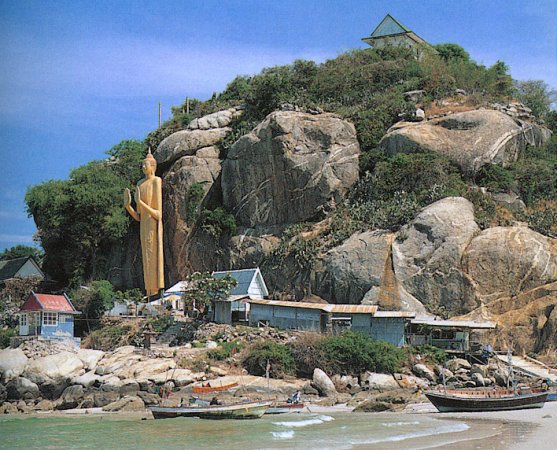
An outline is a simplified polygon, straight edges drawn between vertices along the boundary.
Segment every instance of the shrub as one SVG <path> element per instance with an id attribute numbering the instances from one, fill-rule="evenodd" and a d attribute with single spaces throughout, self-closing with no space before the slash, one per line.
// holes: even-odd
<path id="1" fill-rule="evenodd" d="M 266 369 L 268 363 L 269 365 L 269 376 L 272 378 L 279 378 L 285 375 L 291 375 L 295 373 L 295 362 L 290 348 L 283 344 L 270 341 L 268 342 L 260 342 L 250 349 L 248 355 L 243 362 L 244 366 L 251 375 L 262 376 L 266 375 Z"/>
<path id="2" fill-rule="evenodd" d="M 10 346 L 10 339 L 18 335 L 17 329 L 13 328 L 0 328 L 0 349 L 6 348 Z"/>
<path id="3" fill-rule="evenodd" d="M 320 342 L 317 347 L 320 355 L 324 358 L 321 364 L 323 370 L 330 374 L 350 374 L 356 376 L 365 371 L 393 373 L 399 370 L 404 356 L 403 351 L 395 346 L 384 341 L 375 340 L 363 334 L 355 332 L 347 332 L 337 336 L 329 337 Z"/>
<path id="4" fill-rule="evenodd" d="M 229 213 L 222 207 L 219 207 L 213 210 L 203 210 L 200 216 L 200 222 L 203 230 L 212 236 L 216 238 L 220 237 L 223 234 L 233 235 L 236 231 L 237 227 L 235 219 L 233 215 Z"/>
<path id="5" fill-rule="evenodd" d="M 164 315 L 155 318 L 148 321 L 148 325 L 150 325 L 155 332 L 160 333 L 164 332 L 174 324 L 174 319 L 171 315 L 166 316 Z"/>
<path id="6" fill-rule="evenodd" d="M 109 351 L 121 346 L 128 345 L 133 342 L 134 337 L 136 336 L 137 330 L 134 330 L 132 326 L 128 324 L 109 325 L 93 331 L 86 336 L 83 341 L 83 347 L 98 350 Z"/>
<path id="7" fill-rule="evenodd" d="M 410 346 L 406 348 L 407 352 L 411 355 L 415 355 L 418 354 L 422 357 L 427 358 L 436 363 L 442 365 L 447 361 L 448 357 L 447 353 L 442 349 L 426 344 L 414 347 Z"/>
<path id="8" fill-rule="evenodd" d="M 482 166 L 476 175 L 476 183 L 480 186 L 485 187 L 492 192 L 507 192 L 513 189 L 515 182 L 512 171 L 495 164 L 487 164 Z"/>
<path id="9" fill-rule="evenodd" d="M 207 357 L 213 360 L 218 361 L 226 360 L 242 350 L 242 344 L 236 341 L 222 342 L 216 349 L 212 349 L 207 352 Z"/>

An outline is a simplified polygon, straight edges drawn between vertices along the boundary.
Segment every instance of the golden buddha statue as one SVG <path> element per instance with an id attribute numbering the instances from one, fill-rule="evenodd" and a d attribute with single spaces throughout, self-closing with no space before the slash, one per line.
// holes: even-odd
<path id="1" fill-rule="evenodd" d="M 140 235 L 145 289 L 148 296 L 157 295 L 164 287 L 164 274 L 162 212 L 162 181 L 160 177 L 155 176 L 157 162 L 149 150 L 142 166 L 145 177 L 136 184 L 135 199 L 137 211 L 131 206 L 131 194 L 129 189 L 124 190 L 124 207 L 133 218 L 140 223 Z"/>

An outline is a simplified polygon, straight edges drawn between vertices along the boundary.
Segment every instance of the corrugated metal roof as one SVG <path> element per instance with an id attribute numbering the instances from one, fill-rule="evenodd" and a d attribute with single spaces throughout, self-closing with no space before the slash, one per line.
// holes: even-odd
<path id="1" fill-rule="evenodd" d="M 374 316 L 377 317 L 391 317 L 396 318 L 394 317 L 407 318 L 414 318 L 417 314 L 413 312 L 403 311 L 377 311 Z"/>
<path id="2" fill-rule="evenodd" d="M 375 305 L 358 305 L 336 304 L 324 304 L 304 302 L 283 301 L 273 300 L 246 300 L 247 303 L 251 303 L 272 306 L 297 308 L 306 309 L 315 309 L 333 313 L 349 313 L 354 314 L 359 313 L 376 314 L 378 307 Z"/>
<path id="3" fill-rule="evenodd" d="M 444 328 L 459 328 L 482 329 L 492 329 L 496 328 L 496 323 L 489 321 L 480 322 L 469 320 L 462 321 L 456 320 L 438 320 L 432 319 L 418 318 L 411 321 L 412 324 L 420 325 L 424 325 L 437 327 Z"/>
<path id="4" fill-rule="evenodd" d="M 223 278 L 227 275 L 229 275 L 237 281 L 237 285 L 230 293 L 230 295 L 247 295 L 248 291 L 253 279 L 259 274 L 261 276 L 260 281 L 262 285 L 261 287 L 264 295 L 268 295 L 268 292 L 266 286 L 258 268 L 251 268 L 249 269 L 244 269 L 225 271 L 221 271 L 213 272 L 212 276 L 218 279 Z"/>
<path id="5" fill-rule="evenodd" d="M 40 310 L 47 311 L 78 313 L 73 306 L 67 297 L 63 295 L 44 294 L 32 293 L 22 306 L 19 311 L 36 311 Z"/>

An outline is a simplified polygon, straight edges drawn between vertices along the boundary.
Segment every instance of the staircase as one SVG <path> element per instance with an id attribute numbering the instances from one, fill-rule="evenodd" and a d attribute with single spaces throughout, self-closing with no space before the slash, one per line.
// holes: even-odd
<path id="1" fill-rule="evenodd" d="M 521 373 L 527 376 L 551 380 L 553 383 L 557 383 L 557 370 L 550 368 L 544 364 L 532 358 L 515 356 L 513 354 L 512 360 L 513 370 Z M 508 365 L 508 359 L 506 354 L 496 354 L 496 356 L 499 360 Z"/>

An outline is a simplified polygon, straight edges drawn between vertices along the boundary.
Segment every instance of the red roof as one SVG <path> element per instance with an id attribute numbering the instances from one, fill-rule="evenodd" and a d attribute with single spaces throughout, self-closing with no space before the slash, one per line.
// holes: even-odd
<path id="1" fill-rule="evenodd" d="M 74 313 L 78 313 L 73 306 L 69 299 L 64 295 L 41 294 L 33 292 L 20 308 L 20 311 L 50 311 Z"/>

